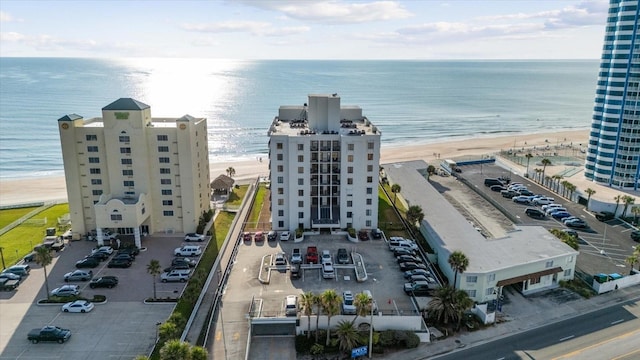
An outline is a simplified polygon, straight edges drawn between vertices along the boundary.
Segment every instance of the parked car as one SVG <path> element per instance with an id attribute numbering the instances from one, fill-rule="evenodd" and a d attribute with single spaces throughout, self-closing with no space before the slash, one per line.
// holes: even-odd
<path id="1" fill-rule="evenodd" d="M 490 188 L 491 191 L 500 192 L 508 189 L 505 186 L 501 185 L 494 185 L 490 186 Z"/>
<path id="2" fill-rule="evenodd" d="M 102 252 L 107 254 L 110 255 L 112 254 L 114 250 L 113 249 L 111 246 L 101 246 L 101 247 L 93 249 L 91 253 L 93 254 L 97 252 Z"/>
<path id="3" fill-rule="evenodd" d="M 424 264 L 420 264 L 413 262 L 403 262 L 399 264 L 400 270 L 403 271 L 418 269 L 422 269 L 426 270 L 426 266 Z"/>
<path id="4" fill-rule="evenodd" d="M 133 257 L 135 258 L 140 252 L 139 248 L 134 245 L 135 246 L 129 246 L 123 247 L 118 250 L 117 254 L 128 254 Z"/>
<path id="5" fill-rule="evenodd" d="M 189 265 L 187 264 L 182 264 L 178 265 L 173 265 L 164 269 L 163 272 L 170 272 L 174 270 L 187 270 L 191 269 Z"/>
<path id="6" fill-rule="evenodd" d="M 525 188 L 517 191 L 520 195 L 525 196 L 534 196 L 534 193 L 529 190 Z"/>
<path id="7" fill-rule="evenodd" d="M 264 240 L 264 233 L 260 231 L 259 231 L 255 233 L 254 237 L 254 241 L 257 242 L 263 242 Z"/>
<path id="8" fill-rule="evenodd" d="M 274 258 L 274 265 L 276 266 L 287 265 L 285 253 L 281 252 L 279 253 L 277 253 Z"/>
<path id="9" fill-rule="evenodd" d="M 276 241 L 277 239 L 277 232 L 273 230 L 272 230 L 268 232 L 267 236 L 267 240 L 270 241 Z"/>
<path id="10" fill-rule="evenodd" d="M 420 296 L 425 296 L 429 295 L 434 288 L 434 285 L 429 283 L 425 281 L 419 281 L 415 282 L 404 283 L 404 290 L 407 295 Z"/>
<path id="11" fill-rule="evenodd" d="M 25 264 L 26 265 L 14 265 L 9 267 L 4 270 L 3 271 L 3 272 L 8 273 L 12 273 L 18 275 L 22 277 L 29 275 L 31 269 L 30 266 Z"/>
<path id="12" fill-rule="evenodd" d="M 484 180 L 484 185 L 488 187 L 496 185 L 500 185 L 501 186 L 505 184 L 501 181 L 502 180 L 491 178 L 487 178 L 485 179 Z"/>
<path id="13" fill-rule="evenodd" d="M 197 256 L 201 254 L 202 250 L 200 246 L 198 245 L 185 245 L 181 247 L 174 249 L 174 255 L 177 256 Z"/>
<path id="14" fill-rule="evenodd" d="M 409 255 L 414 256 L 418 253 L 414 250 L 409 248 L 401 248 L 399 247 L 394 249 L 393 253 L 395 257 L 402 255 Z"/>
<path id="15" fill-rule="evenodd" d="M 83 259 L 76 262 L 75 267 L 79 269 L 82 268 L 94 268 L 98 266 L 100 261 L 96 259 L 91 257 L 88 257 Z"/>
<path id="16" fill-rule="evenodd" d="M 118 238 L 118 234 L 113 232 L 109 230 L 105 230 L 104 232 L 103 230 L 103 239 L 106 240 L 115 240 Z"/>
<path id="17" fill-rule="evenodd" d="M 356 307 L 354 303 L 354 297 L 351 291 L 347 290 L 345 290 L 342 294 L 343 301 L 342 304 L 342 314 L 345 315 L 355 315 L 356 313 Z"/>
<path id="18" fill-rule="evenodd" d="M 285 315 L 288 316 L 296 316 L 297 314 L 297 296 L 295 295 L 288 295 L 285 299 Z"/>
<path id="19" fill-rule="evenodd" d="M 249 232 L 244 232 L 242 236 L 243 240 L 243 241 L 247 242 L 251 242 L 252 240 L 252 234 Z"/>
<path id="20" fill-rule="evenodd" d="M 564 218 L 560 221 L 562 221 L 562 223 L 566 223 L 567 222 L 575 219 L 579 219 L 579 218 L 575 216 L 571 216 L 569 217 Z"/>
<path id="21" fill-rule="evenodd" d="M 553 203 L 551 204 L 543 205 L 541 208 L 542 210 L 546 212 L 548 210 L 552 208 L 562 207 L 562 205 L 561 204 L 557 204 Z"/>
<path id="22" fill-rule="evenodd" d="M 581 219 L 577 218 L 578 219 L 573 219 L 569 221 L 565 222 L 565 224 L 567 227 L 576 228 L 589 228 L 588 223 Z"/>
<path id="23" fill-rule="evenodd" d="M 423 281 L 431 283 L 434 282 L 433 279 L 424 275 L 413 275 L 407 279 L 411 282 L 414 282 Z"/>
<path id="24" fill-rule="evenodd" d="M 318 264 L 318 256 L 317 247 L 315 246 L 309 246 L 308 248 L 307 246 L 306 259 L 308 264 Z"/>
<path id="25" fill-rule="evenodd" d="M 189 258 L 183 257 L 177 257 L 172 260 L 171 265 L 173 266 L 177 265 L 181 265 L 185 264 L 189 266 L 190 267 L 196 267 L 194 266 L 198 263 L 194 260 Z"/>
<path id="26" fill-rule="evenodd" d="M 528 196 L 520 195 L 518 196 L 514 196 L 512 199 L 513 202 L 520 204 L 528 205 L 529 203 L 529 198 Z"/>
<path id="27" fill-rule="evenodd" d="M 504 190 L 500 192 L 502 196 L 502 197 L 506 198 L 511 199 L 516 196 L 518 196 L 518 193 L 512 190 Z"/>
<path id="28" fill-rule="evenodd" d="M 78 285 L 64 285 L 56 289 L 52 290 L 50 294 L 53 296 L 64 297 L 75 296 L 79 295 L 80 291 Z"/>
<path id="29" fill-rule="evenodd" d="M 322 264 L 322 275 L 324 279 L 331 279 L 335 278 L 335 271 L 332 263 L 328 262 Z"/>
<path id="30" fill-rule="evenodd" d="M 357 235 L 358 235 L 358 239 L 361 241 L 368 241 L 369 239 L 369 235 L 367 230 L 360 230 Z"/>
<path id="31" fill-rule="evenodd" d="M 372 295 L 371 291 L 366 289 L 361 292 L 364 294 L 371 300 L 373 313 L 376 314 L 379 312 L 377 304 L 375 300 Z"/>
<path id="32" fill-rule="evenodd" d="M 65 329 L 55 326 L 47 326 L 37 329 L 32 329 L 28 334 L 28 340 L 35 344 L 41 341 L 53 341 L 57 342 L 61 344 L 68 340 L 71 336 L 71 330 Z"/>
<path id="33" fill-rule="evenodd" d="M 63 305 L 61 309 L 63 312 L 84 313 L 90 312 L 94 308 L 94 304 L 89 301 L 85 300 L 75 300 L 77 301 L 69 302 Z"/>
<path id="34" fill-rule="evenodd" d="M 535 218 L 542 219 L 546 217 L 545 213 L 541 210 L 536 208 L 526 208 L 525 211 L 526 215 L 531 216 L 529 217 Z"/>
<path id="35" fill-rule="evenodd" d="M 337 254 L 337 262 L 340 264 L 347 264 L 350 262 L 348 253 L 346 249 L 342 248 L 339 248 Z"/>
<path id="36" fill-rule="evenodd" d="M 567 210 L 563 207 L 551 207 L 546 210 L 546 214 L 548 215 L 552 215 L 552 213 L 559 211 L 567 212 L 565 211 Z"/>
<path id="37" fill-rule="evenodd" d="M 321 262 L 323 263 L 327 263 L 327 262 L 331 263 L 332 261 L 332 256 L 329 250 L 324 250 L 322 251 Z"/>
<path id="38" fill-rule="evenodd" d="M 615 215 L 614 213 L 603 211 L 605 212 L 596 212 L 595 215 L 596 219 L 600 221 L 607 221 L 612 219 L 616 216 Z"/>
<path id="39" fill-rule="evenodd" d="M 534 204 L 539 206 L 553 203 L 554 199 L 552 198 L 544 197 L 540 197 L 533 200 L 533 202 Z"/>
<path id="40" fill-rule="evenodd" d="M 292 264 L 290 270 L 290 275 L 291 279 L 299 279 L 301 275 L 301 271 L 300 264 Z"/>
<path id="41" fill-rule="evenodd" d="M 206 235 L 194 233 L 187 233 L 185 236 L 184 241 L 189 242 L 193 241 L 196 242 L 200 242 L 204 241 Z"/>
<path id="42" fill-rule="evenodd" d="M 565 211 L 558 211 L 554 212 L 550 215 L 555 219 L 560 220 L 566 217 L 572 216 L 571 215 L 571 214 Z"/>
<path id="43" fill-rule="evenodd" d="M 133 262 L 135 259 L 136 258 L 127 253 L 120 253 L 116 255 L 111 259 L 113 260 L 117 259 L 121 259 Z"/>
<path id="44" fill-rule="evenodd" d="M 371 231 L 371 235 L 373 239 L 381 239 L 383 235 L 383 232 L 379 229 L 376 228 Z"/>
<path id="45" fill-rule="evenodd" d="M 108 288 L 112 288 L 117 285 L 119 281 L 117 277 L 115 276 L 103 276 L 101 277 L 92 279 L 89 284 L 89 287 L 93 289 L 96 288 L 101 288 L 105 287 Z"/>
<path id="46" fill-rule="evenodd" d="M 637 242 L 640 242 L 640 230 L 633 230 L 632 232 L 631 230 L 630 237 L 631 239 Z"/>
<path id="47" fill-rule="evenodd" d="M 132 264 L 133 263 L 129 260 L 125 259 L 111 259 L 107 265 L 108 268 L 129 268 Z"/>
<path id="48" fill-rule="evenodd" d="M 74 281 L 86 281 L 90 280 L 93 276 L 93 272 L 90 270 L 82 270 L 78 269 L 71 272 L 66 273 L 64 276 L 64 280 L 65 282 Z"/>
<path id="49" fill-rule="evenodd" d="M 288 241 L 290 239 L 291 235 L 289 231 L 283 231 L 280 235 L 280 241 Z"/>
<path id="50" fill-rule="evenodd" d="M 162 282 L 186 282 L 189 278 L 191 271 L 189 270 L 173 270 L 170 272 L 163 272 L 160 277 Z"/>
<path id="51" fill-rule="evenodd" d="M 295 248 L 292 250 L 291 261 L 290 259 L 291 264 L 299 264 L 303 262 L 301 251 L 301 249 L 299 248 Z"/>
<path id="52" fill-rule="evenodd" d="M 401 255 L 397 257 L 396 256 L 397 263 L 408 262 L 423 263 L 422 259 L 419 258 L 419 257 L 408 255 Z"/>
<path id="53" fill-rule="evenodd" d="M 100 262 L 107 260 L 109 258 L 109 254 L 108 254 L 104 252 L 96 252 L 92 254 L 87 256 L 86 258 L 92 258 L 99 261 Z"/>
<path id="54" fill-rule="evenodd" d="M 407 279 L 411 277 L 411 276 L 418 275 L 430 276 L 432 275 L 430 271 L 423 269 L 416 269 L 412 270 L 409 270 L 404 273 L 404 278 Z"/>
<path id="55" fill-rule="evenodd" d="M 22 278 L 20 275 L 12 273 L 13 272 L 8 272 L 2 271 L 4 272 L 0 273 L 0 279 L 17 280 L 21 280 Z"/>

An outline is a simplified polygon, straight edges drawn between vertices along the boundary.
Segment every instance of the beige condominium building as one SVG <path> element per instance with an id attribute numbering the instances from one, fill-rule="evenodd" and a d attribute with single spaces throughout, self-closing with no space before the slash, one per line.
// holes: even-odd
<path id="1" fill-rule="evenodd" d="M 141 246 L 141 238 L 144 234 L 195 232 L 201 214 L 210 208 L 209 193 L 209 169 L 206 118 L 193 118 L 188 115 L 178 118 L 152 118 L 149 106 L 130 98 L 121 98 L 102 108 L 102 118 L 84 119 L 77 114 L 66 115 L 58 120 L 73 235 L 79 237 L 94 229 L 99 244 L 104 244 L 106 229 L 132 238 L 137 246 Z"/>
<path id="2" fill-rule="evenodd" d="M 272 228 L 278 230 L 293 230 L 297 228 L 323 230 L 354 228 L 358 229 L 369 229 L 377 227 L 378 204 L 377 195 L 377 184 L 380 156 L 380 131 L 363 114 L 359 106 L 342 106 L 338 94 L 324 95 L 313 94 L 308 96 L 308 102 L 301 106 L 281 106 L 269 129 L 269 146 Z"/>

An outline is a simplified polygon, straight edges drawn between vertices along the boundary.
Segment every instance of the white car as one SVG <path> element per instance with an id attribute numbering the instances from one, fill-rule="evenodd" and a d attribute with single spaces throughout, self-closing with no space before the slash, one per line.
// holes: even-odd
<path id="1" fill-rule="evenodd" d="M 94 308 L 94 304 L 86 300 L 78 300 L 64 304 L 61 308 L 63 312 L 82 313 L 86 313 L 91 311 Z"/>
<path id="2" fill-rule="evenodd" d="M 98 252 L 102 252 L 107 254 L 110 255 L 112 254 L 114 250 L 109 246 L 103 246 L 92 250 L 91 254 L 94 254 Z"/>
<path id="3" fill-rule="evenodd" d="M 189 233 L 185 235 L 184 241 L 188 242 L 193 241 L 201 242 L 205 239 L 205 235 L 201 234 L 193 233 Z"/>
<path id="4" fill-rule="evenodd" d="M 200 246 L 190 245 L 186 245 L 179 248 L 174 249 L 174 255 L 177 256 L 196 256 L 201 255 L 202 251 Z"/>
<path id="5" fill-rule="evenodd" d="M 327 263 L 332 263 L 332 258 L 331 254 L 329 250 L 324 250 L 322 251 L 321 262 L 322 264 Z"/>
<path id="6" fill-rule="evenodd" d="M 116 233 L 114 233 L 108 230 L 104 230 L 106 231 L 103 231 L 103 239 L 106 240 L 114 240 L 118 238 L 118 234 Z"/>
<path id="7" fill-rule="evenodd" d="M 543 211 L 546 211 L 550 209 L 551 208 L 562 207 L 562 205 L 553 203 L 552 204 L 544 205 L 541 207 Z"/>
<path id="8" fill-rule="evenodd" d="M 290 237 L 291 235 L 289 231 L 283 231 L 280 235 L 280 241 L 286 241 L 290 240 Z"/>
<path id="9" fill-rule="evenodd" d="M 345 290 L 347 291 L 343 291 L 342 296 L 343 300 L 342 309 L 342 314 L 345 315 L 355 315 L 357 310 L 354 301 L 354 297 L 351 291 Z"/>
<path id="10" fill-rule="evenodd" d="M 163 272 L 161 275 L 161 281 L 164 282 L 185 282 L 189 279 L 191 271 L 187 269 L 177 269 L 169 272 Z"/>
<path id="11" fill-rule="evenodd" d="M 285 253 L 281 252 L 279 253 L 277 253 L 274 258 L 274 265 L 278 266 L 279 265 L 286 265 L 286 258 Z"/>
<path id="12" fill-rule="evenodd" d="M 51 295 L 54 296 L 62 297 L 69 296 L 75 296 L 79 295 L 80 291 L 78 285 L 64 285 L 51 291 Z"/>

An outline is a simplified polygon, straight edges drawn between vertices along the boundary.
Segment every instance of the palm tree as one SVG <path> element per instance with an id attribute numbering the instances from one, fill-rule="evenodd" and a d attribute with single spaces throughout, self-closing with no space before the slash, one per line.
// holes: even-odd
<path id="1" fill-rule="evenodd" d="M 43 267 L 45 280 L 45 286 L 47 299 L 49 299 L 50 293 L 49 291 L 47 269 L 45 268 L 52 263 L 52 257 L 50 249 L 44 246 L 36 248 L 35 260 L 37 264 Z"/>
<path id="2" fill-rule="evenodd" d="M 427 181 L 434 173 L 435 175 L 436 170 L 435 166 L 431 165 L 430 164 L 427 168 L 427 172 L 428 176 Z"/>
<path id="3" fill-rule="evenodd" d="M 355 322 L 359 316 L 365 317 L 370 315 L 372 313 L 373 299 L 366 294 L 361 292 L 356 295 L 354 299 L 354 304 L 356 308 L 356 315 L 352 323 L 356 323 Z"/>
<path id="4" fill-rule="evenodd" d="M 315 338 L 315 342 L 318 343 L 319 329 L 319 320 L 322 308 L 321 296 L 319 295 L 314 295 L 314 303 L 316 306 L 316 325 Z"/>
<path id="5" fill-rule="evenodd" d="M 424 218 L 424 214 L 422 208 L 418 205 L 413 205 L 411 206 L 410 206 L 406 213 L 407 221 L 413 225 L 417 223 L 421 223 Z"/>
<path id="6" fill-rule="evenodd" d="M 394 193 L 394 198 L 393 203 L 395 207 L 396 201 L 397 193 L 401 191 L 401 186 L 398 184 L 393 184 L 391 187 L 391 192 Z"/>
<path id="7" fill-rule="evenodd" d="M 550 177 L 554 180 L 555 180 L 556 189 L 555 192 L 558 193 L 559 193 L 560 181 L 563 177 L 562 175 L 557 175 L 557 174 Z"/>
<path id="8" fill-rule="evenodd" d="M 561 182 L 561 184 L 563 187 L 562 192 L 562 196 L 566 197 L 566 192 L 567 194 L 568 188 L 570 183 L 566 180 L 565 180 Z"/>
<path id="9" fill-rule="evenodd" d="M 634 253 L 625 259 L 625 262 L 629 264 L 631 268 L 630 271 L 630 275 L 634 274 L 633 273 L 634 267 L 635 264 L 640 262 L 640 258 L 637 252 L 634 252 Z"/>
<path id="10" fill-rule="evenodd" d="M 160 274 L 161 274 L 161 266 L 158 260 L 154 259 L 152 259 L 147 266 L 147 272 L 152 275 L 153 279 L 153 296 L 154 300 L 157 299 L 156 286 L 156 276 Z"/>
<path id="11" fill-rule="evenodd" d="M 428 303 L 427 312 L 429 318 L 433 319 L 442 324 L 447 324 L 451 322 L 455 322 L 459 325 L 465 312 L 473 306 L 473 301 L 468 297 L 468 293 L 463 290 L 458 290 L 451 286 L 445 286 L 437 289 L 432 300 Z"/>
<path id="12" fill-rule="evenodd" d="M 308 318 L 308 324 L 307 339 L 311 338 L 310 337 L 310 316 L 312 315 L 315 302 L 316 295 L 312 292 L 306 292 L 301 295 L 300 301 L 300 305 L 302 309 L 302 314 Z"/>
<path id="13" fill-rule="evenodd" d="M 524 177 L 528 177 L 529 171 L 529 165 L 530 159 L 534 156 L 530 153 L 527 153 L 525 156 L 527 159 L 526 172 L 526 176 Z"/>
<path id="14" fill-rule="evenodd" d="M 229 177 L 233 177 L 236 173 L 235 169 L 232 167 L 228 167 L 226 170 L 226 172 Z"/>
<path id="15" fill-rule="evenodd" d="M 586 188 L 588 189 L 585 189 L 585 192 L 588 196 L 586 209 L 588 212 L 589 208 L 589 202 L 592 195 L 596 193 L 596 191 L 590 188 Z"/>
<path id="16" fill-rule="evenodd" d="M 634 216 L 634 222 L 637 226 L 638 220 L 639 215 L 640 217 L 640 206 L 635 206 L 631 208 L 631 214 L 635 215 Z"/>
<path id="17" fill-rule="evenodd" d="M 622 213 L 622 217 L 626 217 L 627 213 L 627 208 L 628 210 L 629 205 L 633 205 L 635 202 L 635 198 L 632 197 L 628 195 L 624 195 L 622 199 L 624 203 L 624 209 Z"/>
<path id="18" fill-rule="evenodd" d="M 552 163 L 548 158 L 543 158 L 541 161 L 542 166 L 543 164 L 542 174 L 542 178 L 545 179 L 545 175 L 546 167 Z"/>
<path id="19" fill-rule="evenodd" d="M 329 346 L 330 335 L 330 331 L 331 327 L 330 325 L 331 317 L 340 314 L 340 305 L 342 301 L 341 297 L 338 295 L 334 289 L 329 289 L 324 291 L 321 295 L 321 304 L 323 312 L 327 315 L 327 329 L 326 342 L 325 346 Z"/>
<path id="20" fill-rule="evenodd" d="M 537 183 L 541 183 L 542 181 L 541 179 L 542 169 L 536 168 L 534 170 L 535 174 L 536 172 L 535 180 L 539 182 Z"/>
<path id="21" fill-rule="evenodd" d="M 352 322 L 344 320 L 339 322 L 337 327 L 336 334 L 338 338 L 338 342 L 340 350 L 347 352 L 359 345 L 359 335 Z"/>
<path id="22" fill-rule="evenodd" d="M 572 199 L 573 194 L 577 187 L 577 186 L 569 182 L 568 182 L 566 186 L 569 192 L 569 194 L 568 198 L 571 199 Z"/>
<path id="23" fill-rule="evenodd" d="M 551 180 L 552 180 L 551 177 L 547 176 L 542 177 L 544 178 L 543 186 L 549 186 L 550 188 Z"/>
<path id="24" fill-rule="evenodd" d="M 457 281 L 457 277 L 458 273 L 463 273 L 467 268 L 469 264 L 469 260 L 463 252 L 459 251 L 455 251 L 448 257 L 448 262 L 454 272 L 455 270 L 453 287 L 455 288 Z"/>
<path id="25" fill-rule="evenodd" d="M 623 197 L 622 195 L 618 195 L 614 197 L 614 201 L 616 202 L 616 206 L 613 213 L 614 213 L 614 217 L 616 213 L 617 215 L 617 211 L 619 204 Z"/>

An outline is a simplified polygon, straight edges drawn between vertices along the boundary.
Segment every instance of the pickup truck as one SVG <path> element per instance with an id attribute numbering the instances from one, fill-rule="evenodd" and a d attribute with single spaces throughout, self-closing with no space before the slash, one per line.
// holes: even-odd
<path id="1" fill-rule="evenodd" d="M 31 330 L 28 334 L 28 340 L 35 344 L 41 341 L 55 341 L 61 344 L 68 340 L 71 336 L 71 330 L 65 329 L 55 326 L 46 326 L 39 329 L 35 329 Z"/>
<path id="2" fill-rule="evenodd" d="M 4 278 L 0 278 L 0 290 L 5 291 L 10 291 L 14 290 L 19 286 L 20 280 L 16 280 Z"/>
<path id="3" fill-rule="evenodd" d="M 316 246 L 309 246 L 307 249 L 306 257 L 308 265 L 309 264 L 318 264 L 318 251 Z"/>

